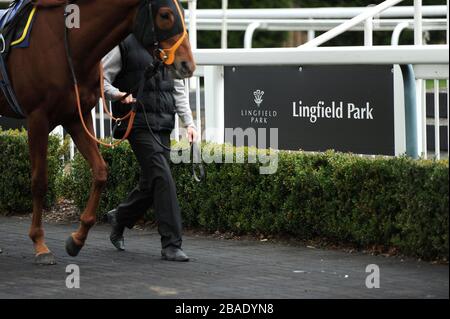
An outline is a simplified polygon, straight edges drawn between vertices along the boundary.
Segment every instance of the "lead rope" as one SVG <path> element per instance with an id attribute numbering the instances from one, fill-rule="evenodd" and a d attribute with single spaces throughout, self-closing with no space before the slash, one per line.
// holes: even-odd
<path id="1" fill-rule="evenodd" d="M 127 115 L 121 118 L 115 118 L 109 111 L 106 106 L 106 100 L 104 95 L 103 70 L 101 63 L 99 65 L 99 75 L 101 96 L 103 103 L 102 102 L 105 112 L 119 125 L 124 120 L 130 119 L 129 120 L 128 126 L 125 134 L 122 139 L 114 143 L 107 143 L 102 141 L 98 139 L 90 132 L 85 123 L 82 111 L 79 90 L 78 82 L 76 76 L 72 58 L 71 50 L 69 45 L 68 36 L 68 29 L 64 22 L 64 42 L 66 55 L 70 70 L 73 83 L 77 107 L 78 112 L 80 120 L 82 124 L 83 128 L 88 136 L 97 143 L 104 146 L 113 148 L 117 146 L 127 139 L 131 132 L 134 121 L 136 114 L 136 109 L 134 106 L 131 110 Z M 67 6 L 67 1 L 65 6 Z"/>
<path id="2" fill-rule="evenodd" d="M 206 174 L 201 158 L 200 148 L 196 142 L 190 142 L 190 160 L 192 160 L 192 167 L 191 169 L 193 177 L 196 182 L 201 182 L 206 178 Z M 137 102 L 142 108 L 147 127 L 150 133 L 154 139 L 161 147 L 167 151 L 172 152 L 171 148 L 163 144 L 153 131 L 148 120 L 147 114 L 144 106 L 142 102 L 138 100 Z M 180 151 L 186 151 L 186 149 L 181 149 Z M 197 175 L 197 168 L 199 173 Z"/>
<path id="3" fill-rule="evenodd" d="M 171 151 L 171 148 L 163 144 L 154 133 L 149 124 L 144 104 L 138 99 L 142 94 L 143 87 L 145 84 L 145 75 L 140 84 L 137 99 L 137 103 L 134 104 L 130 112 L 125 116 L 121 118 L 115 118 L 111 113 L 106 106 L 106 100 L 104 94 L 103 70 L 101 62 L 99 66 L 100 84 L 101 97 L 103 101 L 103 105 L 105 112 L 117 123 L 116 128 L 124 120 L 129 119 L 128 127 L 122 139 L 112 144 L 101 141 L 91 134 L 85 123 L 82 112 L 78 84 L 74 68 L 70 47 L 68 41 L 68 29 L 64 22 L 64 42 L 66 54 L 73 82 L 78 112 L 83 128 L 88 136 L 97 143 L 107 147 L 113 148 L 117 146 L 127 139 L 132 129 L 136 114 L 136 104 L 140 104 L 143 110 L 147 126 L 151 134 L 157 143 L 164 149 Z M 191 148 L 190 153 L 192 157 L 192 171 L 193 177 L 196 182 L 201 182 L 206 176 L 204 167 L 201 161 L 200 150 L 195 142 L 191 142 Z M 184 32 L 182 36 L 172 48 L 167 50 L 161 50 L 166 54 L 161 57 L 166 65 L 173 63 L 174 53 L 180 45 L 187 34 L 185 25 L 183 20 L 182 20 Z M 176 1 L 175 2 L 178 12 L 182 13 Z M 197 163 L 198 170 L 200 175 L 197 174 L 196 167 Z M 120 99 L 126 98 L 130 93 L 129 93 Z M 195 152 L 195 146 L 197 146 L 197 152 Z"/>
<path id="4" fill-rule="evenodd" d="M 201 155 L 200 148 L 197 143 L 193 141 L 190 144 L 190 159 L 192 162 L 192 169 L 191 167 L 193 177 L 196 182 L 200 182 L 204 180 L 206 176 L 205 170 L 203 164 L 201 160 Z M 141 86 L 139 87 L 136 102 L 142 109 L 147 127 L 150 133 L 153 138 L 163 149 L 167 151 L 172 152 L 171 148 L 163 144 L 153 131 L 149 122 L 144 104 L 140 101 L 139 97 L 143 94 L 143 83 L 146 83 L 147 77 L 154 75 L 154 73 L 159 66 L 159 64 L 157 63 L 151 66 L 151 72 L 144 72 L 143 78 L 140 80 Z M 155 84 L 155 90 L 159 89 L 159 85 Z M 181 149 L 182 153 L 188 149 Z M 155 91 L 155 95 L 157 95 L 157 91 Z M 199 174 L 196 173 L 198 169 Z"/>

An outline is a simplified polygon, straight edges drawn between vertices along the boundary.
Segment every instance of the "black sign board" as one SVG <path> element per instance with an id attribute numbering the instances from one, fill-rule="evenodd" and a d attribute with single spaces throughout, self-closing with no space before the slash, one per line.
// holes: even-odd
<path id="1" fill-rule="evenodd" d="M 394 90 L 392 66 L 341 65 L 337 66 L 249 66 L 225 67 L 225 128 L 240 128 L 244 130 L 248 128 L 266 128 L 267 134 L 270 128 L 278 128 L 278 149 L 290 150 L 323 151 L 331 149 L 338 151 L 366 154 L 395 155 L 394 122 Z M 269 145 L 269 137 L 264 137 Z"/>

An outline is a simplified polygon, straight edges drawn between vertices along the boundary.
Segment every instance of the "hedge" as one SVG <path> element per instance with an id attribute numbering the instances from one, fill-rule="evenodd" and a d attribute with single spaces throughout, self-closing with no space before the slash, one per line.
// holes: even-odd
<path id="1" fill-rule="evenodd" d="M 32 208 L 31 183 L 31 170 L 27 134 L 25 130 L 12 130 L 4 131 L 0 129 L 0 212 L 30 212 Z M 60 140 L 54 136 L 50 136 L 49 140 L 48 155 L 48 190 L 45 202 L 45 207 L 50 207 L 55 204 L 57 196 L 57 184 L 58 178 L 61 174 L 63 163 L 61 159 L 63 150 L 60 146 Z"/>
<path id="2" fill-rule="evenodd" d="M 207 178 L 203 183 L 196 183 L 192 178 L 189 164 L 172 165 L 185 225 L 210 231 L 226 231 L 242 234 L 285 235 L 302 240 L 308 240 L 320 238 L 328 241 L 355 245 L 362 248 L 374 245 L 397 249 L 403 254 L 428 258 L 448 258 L 448 246 L 449 170 L 448 161 L 414 160 L 405 157 L 393 158 L 378 157 L 374 158 L 331 152 L 316 154 L 300 152 L 279 152 L 278 171 L 272 175 L 259 175 L 260 164 L 206 164 Z M 125 143 L 114 149 L 101 148 L 109 167 L 109 178 L 106 191 L 101 200 L 100 215 L 117 205 L 138 182 L 138 166 L 129 144 Z M 90 174 L 87 164 L 80 156 L 75 156 L 71 173 L 66 178 L 67 192 L 81 209 L 88 199 L 90 184 Z"/>

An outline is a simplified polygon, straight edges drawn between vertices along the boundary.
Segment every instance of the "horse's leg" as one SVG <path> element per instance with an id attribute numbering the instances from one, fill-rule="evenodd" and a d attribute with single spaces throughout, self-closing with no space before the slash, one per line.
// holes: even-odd
<path id="1" fill-rule="evenodd" d="M 40 264 L 55 264 L 55 258 L 48 248 L 45 243 L 44 232 L 42 225 L 42 212 L 48 184 L 47 167 L 47 150 L 48 144 L 49 124 L 46 115 L 36 110 L 27 117 L 29 146 L 32 172 L 32 196 L 33 208 L 32 223 L 30 228 L 29 235 L 33 242 L 36 254 L 35 259 L 35 263 Z"/>
<path id="2" fill-rule="evenodd" d="M 98 207 L 101 194 L 107 180 L 107 166 L 100 153 L 97 144 L 86 133 L 80 122 L 76 122 L 66 127 L 78 149 L 90 165 L 93 175 L 93 179 L 90 196 L 88 202 L 84 211 L 80 218 L 80 224 L 79 229 L 70 236 L 66 242 L 66 251 L 71 256 L 77 256 L 86 241 L 89 230 L 96 223 L 96 211 Z M 85 118 L 86 126 L 93 135 L 93 129 L 92 118 L 90 113 Z"/>

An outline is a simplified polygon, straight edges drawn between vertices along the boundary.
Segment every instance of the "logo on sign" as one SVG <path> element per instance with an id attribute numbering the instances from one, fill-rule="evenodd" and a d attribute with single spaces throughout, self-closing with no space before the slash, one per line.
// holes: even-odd
<path id="1" fill-rule="evenodd" d="M 262 103 L 264 100 L 261 98 L 263 97 L 265 92 L 258 89 L 259 90 L 256 90 L 253 94 L 255 98 L 254 100 L 258 107 L 260 107 Z"/>
<path id="2" fill-rule="evenodd" d="M 265 93 L 262 89 L 257 89 L 259 90 L 253 91 L 254 101 L 257 107 L 252 106 L 248 108 L 241 109 L 241 116 L 249 119 L 251 124 L 269 124 L 269 119 L 277 117 L 277 111 L 274 111 L 266 109 L 262 109 L 260 108 L 263 101 L 263 97 Z"/>

